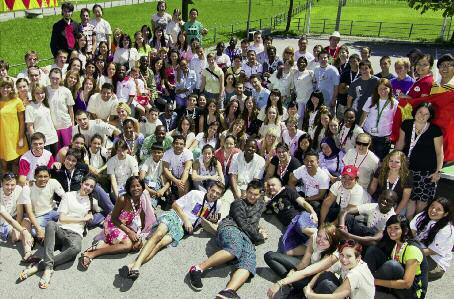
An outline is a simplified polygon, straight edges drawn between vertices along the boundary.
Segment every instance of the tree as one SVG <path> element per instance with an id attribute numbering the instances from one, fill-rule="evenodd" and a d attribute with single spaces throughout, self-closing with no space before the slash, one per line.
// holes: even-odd
<path id="1" fill-rule="evenodd" d="M 194 4 L 192 0 L 182 0 L 182 18 L 184 22 L 188 21 L 188 5 L 190 4 Z"/>
<path id="2" fill-rule="evenodd" d="M 407 0 L 408 3 L 410 7 L 421 11 L 421 14 L 423 14 L 429 10 L 438 11 L 443 11 L 443 17 L 447 18 L 448 17 L 453 17 L 454 15 L 454 1 L 450 0 Z M 454 31 L 451 37 L 451 42 L 454 42 Z"/>
<path id="3" fill-rule="evenodd" d="M 286 28 L 285 30 L 287 33 L 290 29 L 292 16 L 294 1 L 295 0 L 289 0 L 289 8 L 288 12 Z"/>

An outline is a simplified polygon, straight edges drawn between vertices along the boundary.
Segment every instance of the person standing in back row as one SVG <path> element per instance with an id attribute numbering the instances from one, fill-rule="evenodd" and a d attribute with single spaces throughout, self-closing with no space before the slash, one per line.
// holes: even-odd
<path id="1" fill-rule="evenodd" d="M 74 9 L 74 5 L 68 2 L 64 2 L 61 7 L 62 13 L 63 18 L 54 24 L 52 29 L 52 33 L 50 43 L 51 52 L 55 58 L 59 50 L 65 50 L 68 54 L 74 49 L 76 44 L 76 40 L 75 36 L 79 33 L 79 24 L 71 19 Z"/>
<path id="2" fill-rule="evenodd" d="M 183 26 L 184 31 L 186 31 L 187 35 L 187 39 L 191 44 L 193 40 L 198 40 L 202 45 L 202 36 L 206 35 L 209 31 L 205 28 L 204 28 L 201 22 L 197 21 L 198 14 L 198 10 L 196 8 L 192 8 L 190 11 L 189 15 L 189 19 Z"/>

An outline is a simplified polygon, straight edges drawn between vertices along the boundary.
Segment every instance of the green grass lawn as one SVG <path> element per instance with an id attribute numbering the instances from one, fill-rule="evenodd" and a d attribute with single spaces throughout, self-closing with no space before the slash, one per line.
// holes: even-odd
<path id="1" fill-rule="evenodd" d="M 429 11 L 421 16 L 420 12 L 409 7 L 406 1 L 388 0 L 347 0 L 347 5 L 342 8 L 341 22 L 340 29 L 341 34 L 350 35 L 379 37 L 386 37 L 400 39 L 412 39 L 433 41 L 438 37 L 441 27 L 443 21 L 442 12 L 437 12 Z M 312 9 L 311 18 L 311 33 L 330 33 L 334 30 L 338 7 L 338 0 L 321 0 L 316 2 Z M 292 22 L 292 33 L 301 34 L 304 26 L 304 21 L 305 11 L 295 16 Z M 282 23 L 278 29 L 286 28 Z M 300 30 L 297 30 L 298 22 L 300 23 Z M 380 29 L 380 22 L 382 22 Z"/>
<path id="2" fill-rule="evenodd" d="M 12 64 L 22 63 L 24 53 L 28 50 L 33 49 L 37 51 L 42 59 L 51 57 L 49 46 L 52 24 L 61 18 L 59 15 L 37 19 L 28 19 L 22 18 L 0 23 L 0 58 L 5 60 Z M 247 8 L 247 0 L 194 0 L 199 11 L 199 19 L 210 31 L 206 39 L 206 45 L 213 41 L 214 28 L 228 24 L 234 24 L 234 31 L 246 30 Z M 146 3 L 137 5 L 109 8 L 104 9 L 104 16 L 110 23 L 112 28 L 119 27 L 132 36 L 144 24 L 150 24 L 151 15 L 156 12 L 156 3 Z M 288 10 L 288 0 L 253 0 L 252 19 L 262 18 L 269 21 L 269 17 Z M 217 40 L 222 33 L 226 38 L 231 31 L 231 26 L 225 26 L 216 30 Z M 172 12 L 174 8 L 180 7 L 182 0 L 168 0 L 168 12 Z M 79 21 L 79 12 L 74 12 L 74 19 Z M 19 70 L 10 70 L 13 74 Z"/>

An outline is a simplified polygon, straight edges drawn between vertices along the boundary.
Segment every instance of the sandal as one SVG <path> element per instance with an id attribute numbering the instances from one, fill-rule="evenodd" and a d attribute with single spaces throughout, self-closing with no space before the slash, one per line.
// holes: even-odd
<path id="1" fill-rule="evenodd" d="M 80 266 L 85 270 L 87 270 L 88 269 L 90 265 L 93 260 L 93 259 L 86 255 L 85 253 L 86 252 L 82 253 L 80 258 L 79 261 Z M 88 262 L 86 261 L 88 258 Z"/>
<path id="2" fill-rule="evenodd" d="M 94 243 L 84 251 L 84 253 L 89 252 L 95 251 L 97 250 L 99 245 L 100 245 L 102 241 L 100 240 L 98 241 L 97 241 Z"/>
<path id="3" fill-rule="evenodd" d="M 43 289 L 47 289 L 50 285 L 50 281 L 52 276 L 54 272 L 54 270 L 46 269 L 43 274 L 39 282 L 39 288 Z"/>
<path id="4" fill-rule="evenodd" d="M 128 274 L 128 278 L 133 279 L 131 280 L 135 280 L 139 277 L 140 273 L 139 270 L 134 269 L 130 269 Z"/>
<path id="5" fill-rule="evenodd" d="M 22 270 L 19 274 L 19 281 L 23 281 L 27 279 L 29 277 L 37 273 L 38 271 L 38 262 L 34 263 L 33 263 L 26 267 L 26 269 Z"/>

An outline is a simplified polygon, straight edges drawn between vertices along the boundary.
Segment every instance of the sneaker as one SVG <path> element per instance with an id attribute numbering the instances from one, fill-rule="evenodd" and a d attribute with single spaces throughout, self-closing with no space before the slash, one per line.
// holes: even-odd
<path id="1" fill-rule="evenodd" d="M 203 287 L 203 284 L 201 279 L 202 275 L 202 271 L 201 270 L 197 270 L 196 266 L 192 266 L 189 271 L 190 285 L 194 291 L 201 291 Z"/>
<path id="2" fill-rule="evenodd" d="M 216 295 L 215 299 L 227 299 L 229 298 L 240 299 L 240 298 L 236 292 L 237 291 L 235 291 L 231 289 L 226 289 L 221 291 Z"/>

